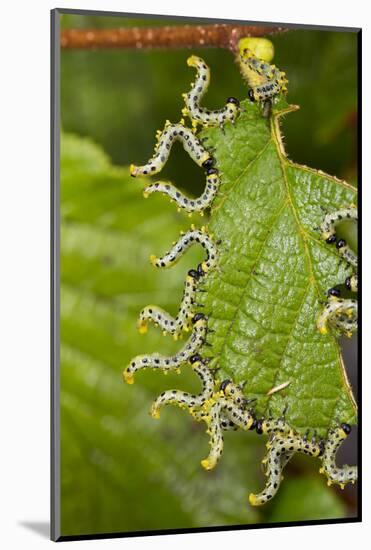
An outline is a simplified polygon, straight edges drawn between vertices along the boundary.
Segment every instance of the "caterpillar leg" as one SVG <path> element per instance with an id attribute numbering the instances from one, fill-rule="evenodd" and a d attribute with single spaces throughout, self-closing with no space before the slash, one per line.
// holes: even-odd
<path id="1" fill-rule="evenodd" d="M 206 167 L 206 184 L 205 189 L 201 196 L 197 198 L 190 198 L 181 192 L 172 184 L 160 181 L 149 185 L 145 188 L 143 193 L 146 198 L 152 193 L 159 192 L 169 196 L 171 200 L 175 202 L 179 209 L 183 209 L 189 213 L 196 212 L 203 212 L 206 208 L 210 207 L 218 191 L 220 184 L 220 180 L 218 170 L 212 167 Z"/>
<path id="2" fill-rule="evenodd" d="M 205 362 L 198 353 L 190 358 L 190 362 L 194 371 L 199 377 L 202 383 L 202 391 L 197 395 L 177 390 L 169 390 L 162 393 L 154 402 L 151 409 L 151 413 L 154 418 L 160 418 L 160 408 L 165 405 L 170 404 L 175 404 L 185 409 L 191 411 L 196 407 L 201 407 L 212 395 L 214 387 L 214 379 L 211 371 L 207 366 Z"/>
<path id="3" fill-rule="evenodd" d="M 139 370 L 147 368 L 159 369 L 166 372 L 177 370 L 180 366 L 188 361 L 197 351 L 201 347 L 205 340 L 207 332 L 207 319 L 202 313 L 196 313 L 192 320 L 194 325 L 192 334 L 180 351 L 173 356 L 164 356 L 159 354 L 143 355 L 136 356 L 130 363 L 130 365 L 124 370 L 123 375 L 124 381 L 130 384 L 134 384 L 134 374 Z"/>
<path id="4" fill-rule="evenodd" d="M 350 482 L 354 484 L 357 480 L 358 475 L 357 466 L 351 466 L 345 465 L 339 468 L 336 464 L 336 454 L 339 447 L 349 434 L 351 430 L 350 424 L 342 424 L 340 427 L 330 430 L 324 449 L 322 460 L 322 466 L 319 471 L 326 476 L 328 480 L 328 485 L 337 484 L 343 489 L 346 484 Z"/>
<path id="5" fill-rule="evenodd" d="M 130 167 L 130 174 L 134 177 L 141 175 L 154 175 L 161 171 L 168 159 L 172 145 L 177 141 L 181 142 L 185 150 L 196 164 L 207 167 L 210 163 L 211 156 L 202 145 L 200 141 L 195 137 L 191 129 L 187 128 L 181 124 L 172 124 L 167 120 L 163 131 L 159 134 L 157 143 L 153 157 L 143 166 L 137 166 L 132 164 Z"/>
<path id="6" fill-rule="evenodd" d="M 152 264 L 157 267 L 169 267 L 173 265 L 177 262 L 190 246 L 199 243 L 207 251 L 207 259 L 201 264 L 204 274 L 215 265 L 217 257 L 217 250 L 210 237 L 206 232 L 206 229 L 198 230 L 194 228 L 182 235 L 178 241 L 173 246 L 170 251 L 163 256 L 159 258 L 153 255 L 149 258 Z"/>
<path id="7" fill-rule="evenodd" d="M 202 58 L 193 55 L 186 60 L 188 65 L 197 69 L 196 81 L 191 86 L 191 91 L 183 96 L 185 103 L 185 107 L 182 112 L 184 116 L 188 116 L 191 118 L 193 127 L 197 127 L 198 123 L 204 126 L 223 126 L 227 121 L 234 122 L 239 112 L 239 101 L 233 97 L 228 98 L 225 106 L 218 110 L 210 110 L 200 106 L 203 97 L 207 91 L 210 81 L 210 70 Z"/>
<path id="8" fill-rule="evenodd" d="M 309 442 L 304 438 L 295 434 L 284 437 L 277 435 L 267 444 L 268 452 L 264 462 L 266 466 L 266 474 L 268 478 L 265 487 L 261 493 L 256 494 L 250 493 L 249 498 L 250 505 L 259 506 L 264 504 L 273 498 L 276 494 L 282 480 L 282 471 L 292 457 L 297 452 L 307 454 L 314 457 L 319 456 L 323 451 L 321 444 L 314 441 Z"/>
<path id="9" fill-rule="evenodd" d="M 350 335 L 357 330 L 358 322 L 358 304 L 357 300 L 339 298 L 338 296 L 330 295 L 327 303 L 317 321 L 317 326 L 321 334 L 328 334 L 328 324 L 334 326 L 348 335 Z"/>
<path id="10" fill-rule="evenodd" d="M 139 315 L 138 326 L 139 333 L 146 333 L 148 329 L 148 322 L 151 321 L 160 326 L 164 333 L 169 333 L 176 337 L 184 331 L 188 331 L 191 326 L 191 320 L 193 316 L 193 309 L 197 285 L 197 281 L 201 278 L 199 274 L 196 270 L 190 270 L 187 275 L 184 289 L 179 311 L 176 317 L 171 316 L 168 312 L 159 307 L 154 305 L 150 305 L 143 308 Z"/>

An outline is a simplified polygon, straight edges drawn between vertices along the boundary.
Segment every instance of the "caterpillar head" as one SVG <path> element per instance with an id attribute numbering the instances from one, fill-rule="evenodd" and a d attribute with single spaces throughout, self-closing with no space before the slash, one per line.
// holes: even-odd
<path id="1" fill-rule="evenodd" d="M 341 424 L 341 429 L 345 434 L 346 436 L 350 434 L 351 430 L 351 426 L 349 424 L 345 423 Z"/>
<path id="2" fill-rule="evenodd" d="M 195 354 L 189 358 L 191 359 L 189 360 L 192 365 L 196 365 L 200 363 L 203 363 L 203 361 L 202 357 L 198 354 Z"/>

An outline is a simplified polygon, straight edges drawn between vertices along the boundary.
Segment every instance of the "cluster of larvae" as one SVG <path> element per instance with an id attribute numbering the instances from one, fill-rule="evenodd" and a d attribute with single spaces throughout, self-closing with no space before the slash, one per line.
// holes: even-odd
<path id="1" fill-rule="evenodd" d="M 277 492 L 282 478 L 282 471 L 295 452 L 320 458 L 322 463 L 320 471 L 327 476 L 328 484 L 344 485 L 357 480 L 357 467 L 351 466 L 336 467 L 335 456 L 340 445 L 350 432 L 350 426 L 344 423 L 330 430 L 326 440 L 309 439 L 295 432 L 286 422 L 283 413 L 281 418 L 257 418 L 253 408 L 254 399 L 245 399 L 242 385 L 235 384 L 232 380 L 217 381 L 214 370 L 209 365 L 209 358 L 200 356 L 200 351 L 205 342 L 208 331 L 208 318 L 197 310 L 197 293 L 200 282 L 218 265 L 218 242 L 214 242 L 206 226 L 199 229 L 193 226 L 183 234 L 167 253 L 160 257 L 151 256 L 150 261 L 157 268 L 172 267 L 192 245 L 200 244 L 205 252 L 205 260 L 187 273 L 182 300 L 176 318 L 156 305 L 148 305 L 139 313 L 138 328 L 140 332 L 146 333 L 149 321 L 154 323 L 176 339 L 185 332 L 190 332 L 189 338 L 178 352 L 171 356 L 158 354 L 140 355 L 133 358 L 123 373 L 125 382 L 131 385 L 138 370 L 150 368 L 164 371 L 176 371 L 188 363 L 200 380 L 203 387 L 198 395 L 173 389 L 163 392 L 152 405 L 151 415 L 159 419 L 161 407 L 172 403 L 188 411 L 196 421 L 206 422 L 211 452 L 200 462 L 207 471 L 213 469 L 220 459 L 223 449 L 223 430 L 252 430 L 268 436 L 267 454 L 263 461 L 267 482 L 263 492 L 249 495 L 251 505 L 261 505 L 272 499 Z M 182 211 L 202 213 L 212 205 L 222 183 L 214 158 L 195 134 L 197 126 L 219 126 L 222 131 L 226 124 L 234 124 L 240 112 L 240 102 L 234 97 L 228 98 L 224 107 L 213 111 L 207 109 L 200 104 L 210 82 L 210 70 L 201 58 L 192 55 L 188 60 L 188 65 L 196 69 L 196 79 L 189 92 L 184 94 L 185 106 L 182 116 L 189 116 L 193 128 L 185 127 L 184 121 L 174 124 L 167 121 L 163 130 L 159 132 L 153 157 L 143 166 L 130 165 L 131 176 L 158 174 L 167 161 L 173 144 L 178 140 L 194 162 L 204 170 L 206 178 L 205 190 L 199 198 L 190 198 L 170 183 L 159 181 L 148 185 L 144 190 L 145 197 L 157 191 L 168 196 Z M 249 99 L 262 105 L 262 116 L 268 117 L 276 97 L 287 90 L 285 74 L 271 64 L 272 43 L 264 39 L 243 39 L 240 43 L 239 62 L 242 74 L 249 84 Z M 324 333 L 328 323 L 348 333 L 354 329 L 355 300 L 341 299 L 335 290 L 330 289 L 328 302 L 318 321 L 318 328 Z M 352 266 L 356 266 L 356 257 L 343 240 L 336 240 L 335 227 L 342 217 L 355 219 L 354 209 L 345 209 L 335 214 L 326 216 L 321 227 L 322 236 L 329 243 L 335 242 L 338 250 Z M 355 274 L 346 281 L 347 289 L 356 290 L 357 279 Z"/>

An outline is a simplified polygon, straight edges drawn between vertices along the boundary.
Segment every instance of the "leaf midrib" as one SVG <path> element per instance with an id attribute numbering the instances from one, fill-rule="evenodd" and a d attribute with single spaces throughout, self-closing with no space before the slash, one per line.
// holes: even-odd
<path id="1" fill-rule="evenodd" d="M 217 356 L 218 357 L 222 356 L 226 346 L 234 325 L 237 319 L 238 313 L 241 308 L 241 304 L 246 292 L 247 288 L 249 284 L 253 279 L 253 273 L 258 263 L 265 248 L 268 239 L 270 238 L 272 229 L 279 219 L 282 212 L 285 206 L 285 202 L 283 199 L 282 203 L 277 210 L 271 220 L 268 230 L 256 256 L 255 260 L 251 267 L 249 276 L 246 278 L 246 282 L 241 290 L 241 294 L 232 319 L 226 332 L 220 351 Z"/>

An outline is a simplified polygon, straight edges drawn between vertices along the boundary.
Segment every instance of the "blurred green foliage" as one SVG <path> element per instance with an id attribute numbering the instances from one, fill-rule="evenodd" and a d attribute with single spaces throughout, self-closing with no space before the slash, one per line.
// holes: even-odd
<path id="1" fill-rule="evenodd" d="M 185 270 L 198 262 L 202 254 L 193 250 L 175 268 L 165 273 L 155 271 L 148 263 L 149 253 L 164 251 L 170 237 L 189 227 L 189 220 L 161 197 L 142 200 L 140 183 L 128 177 L 127 163 L 146 160 L 153 151 L 155 130 L 162 127 L 166 118 L 177 122 L 182 105 L 181 93 L 187 90 L 195 74 L 185 64 L 189 51 L 63 51 L 61 73 L 62 125 L 65 131 L 89 137 L 103 146 L 105 153 L 90 140 L 70 134 L 63 136 L 61 166 L 61 371 L 62 480 L 62 535 L 94 534 L 103 532 L 200 527 L 340 517 L 350 513 L 342 500 L 317 477 L 318 463 L 298 456 L 289 467 L 300 473 L 299 479 L 287 479 L 275 500 L 261 510 L 247 506 L 247 493 L 261 489 L 263 478 L 258 465 L 264 453 L 264 442 L 252 434 L 226 433 L 226 452 L 216 472 L 204 472 L 198 462 L 209 452 L 204 427 L 194 423 L 182 411 L 168 407 L 157 423 L 147 415 L 152 400 L 164 389 L 176 387 L 197 391 L 197 381 L 187 369 L 180 375 L 143 372 L 133 389 L 121 383 L 121 371 L 133 355 L 161 349 L 165 353 L 174 351 L 178 346 L 152 328 L 144 338 L 136 333 L 136 316 L 143 305 L 156 302 L 175 314 L 181 295 Z M 276 63 L 287 71 L 290 81 L 289 100 L 302 106 L 300 111 L 285 120 L 286 145 L 291 158 L 340 176 L 355 175 L 355 127 L 351 125 L 356 109 L 356 35 L 302 30 L 275 37 Z M 192 52 L 205 57 L 212 69 L 212 82 L 206 103 L 212 108 L 219 107 L 227 96 L 246 97 L 246 91 L 229 52 L 207 49 Z M 179 147 L 168 163 L 164 174 L 180 186 L 195 191 L 204 184 L 203 176 Z M 63 15 L 62 28 L 165 24 L 167 20 L 139 20 Z M 293 504 L 300 494 L 300 505 Z"/>

